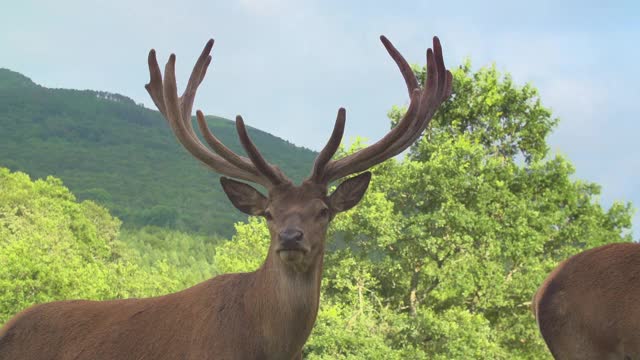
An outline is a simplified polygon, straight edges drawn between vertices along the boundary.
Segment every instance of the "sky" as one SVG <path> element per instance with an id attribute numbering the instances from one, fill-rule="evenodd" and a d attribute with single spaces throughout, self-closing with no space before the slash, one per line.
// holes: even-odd
<path id="1" fill-rule="evenodd" d="M 208 39 L 215 38 L 212 66 L 199 90 L 194 109 L 229 118 L 241 113 L 247 124 L 313 150 L 320 150 L 330 134 L 338 107 L 347 108 L 346 139 L 361 136 L 375 142 L 388 131 L 387 111 L 394 105 L 408 102 L 402 77 L 377 38 L 384 33 L 411 63 L 424 64 L 424 54 L 435 34 L 442 40 L 445 63 L 452 69 L 469 57 L 475 68 L 495 63 L 499 70 L 510 73 L 518 84 L 530 83 L 540 90 L 541 100 L 561 121 L 549 140 L 553 154 L 565 155 L 576 166 L 576 178 L 602 185 L 601 201 L 606 208 L 614 201 L 630 201 L 640 207 L 640 151 L 635 138 L 640 131 L 637 110 L 640 99 L 640 71 L 636 65 L 640 55 L 640 1 L 620 1 L 396 1 L 209 0 L 205 1 L 127 0 L 26 0 L 16 1 L 2 0 L 0 16 L 0 66 L 20 72 L 45 87 L 101 90 L 123 94 L 155 110 L 143 86 L 149 81 L 146 60 L 149 49 L 154 47 L 162 64 L 171 52 L 176 53 L 179 90 L 185 84 L 197 56 Z M 634 238 L 640 237 L 640 212 L 634 216 Z"/>

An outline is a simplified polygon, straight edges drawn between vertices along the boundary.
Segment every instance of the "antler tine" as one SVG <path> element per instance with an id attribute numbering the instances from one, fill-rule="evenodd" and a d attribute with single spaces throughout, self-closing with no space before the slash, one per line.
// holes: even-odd
<path id="1" fill-rule="evenodd" d="M 428 74 L 425 79 L 424 89 L 420 90 L 416 77 L 408 64 L 404 58 L 396 49 L 391 46 L 394 51 L 389 51 L 401 70 L 401 71 L 408 85 L 411 79 L 413 85 L 412 89 L 417 92 L 416 98 L 411 97 L 409 108 L 397 125 L 388 133 L 395 136 L 383 137 L 382 141 L 388 145 L 362 165 L 365 169 L 398 154 L 412 144 L 420 135 L 422 131 L 428 124 L 431 116 L 426 116 L 426 112 L 430 107 L 437 95 L 439 79 L 444 79 L 444 76 L 438 76 L 438 71 L 446 71 L 444 67 L 444 61 L 439 67 L 437 61 L 434 68 L 434 55 L 432 49 L 427 49 L 427 70 Z M 434 48 L 441 50 L 438 38 L 434 36 Z"/>
<path id="2" fill-rule="evenodd" d="M 161 113 L 166 119 L 166 112 L 164 104 L 164 99 L 162 83 L 162 75 L 156 57 L 156 53 L 154 49 L 151 49 L 148 56 L 148 64 L 150 75 L 150 81 L 145 87 L 153 101 L 156 106 Z"/>
<path id="3" fill-rule="evenodd" d="M 244 122 L 241 116 L 237 114 L 236 119 L 236 127 L 241 143 L 252 162 L 260 173 L 267 177 L 271 182 L 274 185 L 290 182 L 278 168 L 266 162 L 266 161 L 260 153 L 248 135 Z"/>
<path id="4" fill-rule="evenodd" d="M 171 121 L 174 132 L 187 136 L 195 143 L 197 147 L 201 147 L 208 152 L 209 152 L 200 141 L 193 128 L 191 120 L 191 113 L 193 104 L 198 87 L 204 78 L 208 67 L 211 61 L 210 53 L 214 44 L 214 40 L 210 39 L 205 46 L 194 66 L 187 85 L 182 95 L 178 99 L 180 112 L 179 117 L 175 118 Z M 177 88 L 175 76 L 175 55 L 172 54 L 165 68 L 165 80 L 164 84 L 165 88 L 164 94 L 168 93 L 166 88 L 172 87 L 172 93 L 177 94 Z M 229 160 L 222 154 L 220 154 L 223 160 Z M 255 175 L 255 171 L 248 171 Z M 209 134 L 215 137 L 209 130 Z M 217 157 L 216 153 L 211 155 Z"/>
<path id="5" fill-rule="evenodd" d="M 180 98 L 181 102 L 181 108 L 183 119 L 191 130 L 193 129 L 191 121 L 191 115 L 193 104 L 198 86 L 200 85 L 205 75 L 211 61 L 211 57 L 210 53 L 214 44 L 214 40 L 210 39 L 206 44 L 194 66 L 188 82 L 183 94 Z"/>
<path id="6" fill-rule="evenodd" d="M 441 76 L 447 72 L 444 62 L 442 48 L 439 38 L 436 36 L 434 36 L 433 41 L 435 58 L 436 62 L 437 70 L 438 74 L 440 74 L 438 80 L 438 88 L 443 90 L 447 87 L 445 85 L 447 76 Z"/>
<path id="7" fill-rule="evenodd" d="M 411 128 L 394 147 L 392 157 L 403 151 L 407 147 L 402 147 L 401 144 L 407 144 L 409 146 L 418 139 L 429 124 L 432 117 L 440 104 L 446 100 L 451 95 L 452 85 L 452 75 L 445 67 L 443 57 L 441 44 L 438 38 L 434 37 L 433 41 L 434 45 L 433 53 L 428 48 L 427 55 L 427 75 L 424 86 L 421 110 L 416 116 L 415 127 Z"/>
<path id="8" fill-rule="evenodd" d="M 435 50 L 427 49 L 427 75 L 425 79 L 424 89 L 420 101 L 420 110 L 415 116 L 415 120 L 412 127 L 406 132 L 404 132 L 400 140 L 392 145 L 389 151 L 391 157 L 400 153 L 419 138 L 428 125 L 438 106 L 441 103 L 450 95 L 451 82 L 452 78 L 451 74 L 445 67 L 442 53 L 442 49 L 438 38 L 434 37 L 433 41 Z M 402 120 L 413 115 L 406 113 Z M 381 153 L 378 158 L 385 155 Z"/>
<path id="9" fill-rule="evenodd" d="M 440 42 L 436 36 L 433 40 L 435 50 L 427 49 L 427 75 L 425 81 L 424 88 L 420 90 L 416 77 L 406 61 L 389 40 L 381 35 L 381 40 L 390 55 L 396 63 L 402 74 L 411 98 L 407 112 L 397 125 L 376 143 L 344 158 L 334 161 L 329 161 L 321 171 L 323 174 L 320 181 L 326 183 L 366 169 L 398 154 L 410 146 L 421 134 L 428 125 L 432 117 L 440 104 L 447 99 L 451 92 L 452 75 L 445 69 Z"/>
<path id="10" fill-rule="evenodd" d="M 209 129 L 203 113 L 199 110 L 196 113 L 199 127 L 204 138 L 207 143 L 214 151 L 234 165 L 246 171 L 257 174 L 254 165 L 246 158 L 236 154 L 228 148 L 216 137 L 213 134 Z"/>
<path id="11" fill-rule="evenodd" d="M 322 172 L 326 165 L 331 159 L 339 147 L 344 132 L 346 117 L 346 110 L 340 107 L 332 133 L 326 145 L 316 158 L 311 176 L 308 178 L 317 183 L 322 182 Z"/>
<path id="12" fill-rule="evenodd" d="M 419 84 L 415 74 L 406 60 L 390 41 L 386 37 L 382 35 L 380 39 L 389 54 L 396 63 L 402 74 L 407 86 L 408 91 L 410 96 L 414 90 L 419 88 Z"/>
<path id="13" fill-rule="evenodd" d="M 203 80 L 211 60 L 210 52 L 213 45 L 212 39 L 207 42 L 193 69 L 189 81 L 182 96 L 178 97 L 175 73 L 175 55 L 171 54 L 164 70 L 164 80 L 157 62 L 155 51 L 151 50 L 148 58 L 150 77 L 150 82 L 145 86 L 155 104 L 168 122 L 179 142 L 196 158 L 215 171 L 227 176 L 256 183 L 268 188 L 278 184 L 287 177 L 276 169 L 280 177 L 277 182 L 272 175 L 275 170 L 265 173 L 261 173 L 265 163 L 269 166 L 264 160 L 258 165 L 252 163 L 249 159 L 235 154 L 220 142 L 209 130 L 202 112 L 198 111 L 197 116 L 198 123 L 205 139 L 214 152 L 210 150 L 200 141 L 193 128 L 191 121 L 191 113 L 194 99 L 198 87 Z"/>
<path id="14" fill-rule="evenodd" d="M 163 86 L 164 101 L 166 112 L 166 117 L 174 133 L 178 139 L 187 150 L 198 159 L 216 171 L 227 175 L 241 178 L 247 180 L 256 181 L 253 176 L 247 176 L 244 171 L 239 171 L 220 156 L 214 154 L 203 146 L 192 131 L 187 128 L 181 113 L 181 108 L 177 94 L 177 90 L 175 74 L 175 55 L 172 53 L 165 67 Z"/>

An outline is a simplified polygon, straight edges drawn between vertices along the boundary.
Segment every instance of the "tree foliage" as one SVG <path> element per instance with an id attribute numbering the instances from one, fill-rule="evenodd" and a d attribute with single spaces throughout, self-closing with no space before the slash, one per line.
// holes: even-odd
<path id="1" fill-rule="evenodd" d="M 164 228 L 148 226 L 140 229 L 125 229 L 120 232 L 119 240 L 129 253 L 128 259 L 135 262 L 143 271 L 151 273 L 158 270 L 159 264 L 166 266 L 165 277 L 171 278 L 175 290 L 183 289 L 194 285 L 217 274 L 221 273 L 214 264 L 216 249 L 225 240 L 215 237 L 195 234 Z"/>
<path id="2" fill-rule="evenodd" d="M 33 304 L 66 299 L 104 299 L 149 296 L 177 289 L 175 282 L 169 274 L 166 266 L 159 264 L 151 271 L 142 271 L 123 244 L 118 241 L 120 221 L 109 214 L 107 210 L 90 201 L 77 202 L 74 196 L 57 178 L 49 177 L 43 180 L 31 181 L 27 175 L 22 173 L 12 173 L 7 169 L 0 167 L 0 324 L 4 322 L 19 311 Z"/>

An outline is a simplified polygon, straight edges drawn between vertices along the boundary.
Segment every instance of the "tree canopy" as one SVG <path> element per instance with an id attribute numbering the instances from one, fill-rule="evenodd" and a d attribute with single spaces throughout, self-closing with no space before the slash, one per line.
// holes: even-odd
<path id="1" fill-rule="evenodd" d="M 179 290 L 203 279 L 194 269 L 198 264 L 193 262 L 181 269 L 170 267 L 173 263 L 166 253 L 156 257 L 154 266 L 147 266 L 139 250 L 121 241 L 119 236 L 120 221 L 110 215 L 106 209 L 90 201 L 78 202 L 73 194 L 55 177 L 32 181 L 25 173 L 11 173 L 7 168 L 0 168 L 0 290 L 0 324 L 27 307 L 34 304 L 67 299 L 105 299 L 152 296 Z M 145 239 L 141 237 L 136 241 L 143 244 Z M 183 275 L 188 269 L 190 276 Z"/>

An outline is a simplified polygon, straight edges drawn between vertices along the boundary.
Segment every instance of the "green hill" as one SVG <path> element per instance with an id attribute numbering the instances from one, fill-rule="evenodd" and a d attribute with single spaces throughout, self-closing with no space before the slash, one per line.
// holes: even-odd
<path id="1" fill-rule="evenodd" d="M 243 215 L 233 209 L 220 188 L 217 175 L 201 165 L 179 145 L 159 112 L 150 110 L 121 95 L 104 92 L 84 90 L 51 89 L 40 86 L 21 74 L 5 69 L 0 69 L 0 166 L 25 172 L 37 178 L 53 175 L 60 178 L 81 199 L 91 199 L 106 206 L 129 227 L 155 225 L 201 233 L 231 235 L 233 222 L 243 219 Z M 249 129 L 251 136 L 266 158 L 280 167 L 297 182 L 309 173 L 315 153 L 256 129 Z M 233 150 L 242 153 L 233 122 L 222 118 L 211 116 L 207 118 L 212 131 Z"/>

